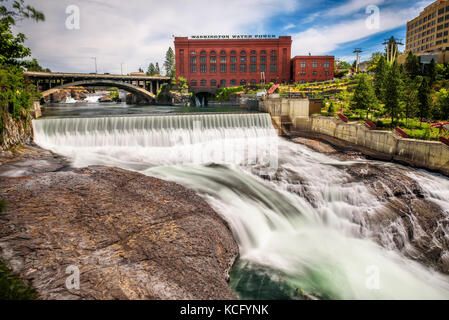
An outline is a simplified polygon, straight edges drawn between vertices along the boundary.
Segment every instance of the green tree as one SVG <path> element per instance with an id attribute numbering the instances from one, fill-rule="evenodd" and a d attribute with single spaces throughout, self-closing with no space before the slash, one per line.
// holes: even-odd
<path id="1" fill-rule="evenodd" d="M 412 79 L 414 79 L 421 74 L 421 67 L 419 57 L 415 55 L 410 51 L 409 52 L 406 59 L 405 66 L 405 71 L 408 76 Z"/>
<path id="2" fill-rule="evenodd" d="M 185 89 L 189 88 L 188 87 L 187 79 L 183 77 L 179 77 L 177 82 L 179 87 Z"/>
<path id="3" fill-rule="evenodd" d="M 334 101 L 330 101 L 330 104 L 328 108 L 328 112 L 327 110 L 329 116 L 333 116 L 335 112 Z"/>
<path id="4" fill-rule="evenodd" d="M 386 61 L 385 57 L 382 55 L 379 59 L 379 60 L 374 71 L 375 75 L 374 76 L 374 88 L 376 96 L 378 100 L 384 103 L 385 103 L 384 95 L 385 83 L 389 68 Z"/>
<path id="5" fill-rule="evenodd" d="M 157 73 L 156 74 L 156 69 L 153 63 L 150 63 L 147 71 L 147 75 L 152 76 L 156 75 Z"/>
<path id="6" fill-rule="evenodd" d="M 384 98 L 385 106 L 387 113 L 391 118 L 391 122 L 394 126 L 395 120 L 401 115 L 402 99 L 403 85 L 402 76 L 399 69 L 398 65 L 396 61 L 394 61 L 391 67 L 386 76 L 384 86 Z"/>
<path id="7" fill-rule="evenodd" d="M 432 59 L 430 63 L 424 67 L 424 75 L 428 78 L 429 84 L 431 87 L 436 80 L 437 75 L 436 64 L 434 59 Z"/>
<path id="8" fill-rule="evenodd" d="M 443 88 L 437 93 L 438 101 L 438 106 L 439 116 L 438 118 L 444 121 L 448 121 L 449 119 L 449 90 Z"/>
<path id="9" fill-rule="evenodd" d="M 403 99 L 404 101 L 404 113 L 407 124 L 409 118 L 413 118 L 417 114 L 419 105 L 418 96 L 419 88 L 423 79 L 421 76 L 417 76 L 417 77 L 413 79 L 409 78 L 406 78 L 405 82 Z"/>
<path id="10" fill-rule="evenodd" d="M 37 60 L 37 59 L 34 58 L 31 60 L 24 61 L 24 65 L 23 65 L 26 69 L 27 71 L 44 72 L 51 72 L 51 70 L 47 68 L 45 69 L 42 67 L 40 65 Z"/>
<path id="11" fill-rule="evenodd" d="M 161 72 L 158 62 L 156 62 L 155 67 L 156 76 L 157 75 L 161 75 Z"/>
<path id="12" fill-rule="evenodd" d="M 144 72 L 144 70 L 140 67 L 139 66 L 138 72 Z"/>
<path id="13" fill-rule="evenodd" d="M 368 64 L 368 71 L 373 72 L 374 72 L 380 59 L 383 55 L 381 52 L 374 52 L 376 53 L 372 53 L 371 57 Z"/>
<path id="14" fill-rule="evenodd" d="M 166 53 L 164 64 L 165 65 L 163 65 L 167 76 L 174 78 L 176 74 L 175 69 L 175 55 L 171 47 L 170 46 Z"/>
<path id="15" fill-rule="evenodd" d="M 363 111 L 366 115 L 367 120 L 371 111 L 375 109 L 378 103 L 373 87 L 365 74 L 361 74 L 358 78 L 357 86 L 354 89 L 354 94 L 351 100 L 351 108 L 361 115 Z"/>
<path id="16" fill-rule="evenodd" d="M 19 21 L 29 18 L 39 22 L 45 20 L 45 15 L 32 7 L 24 3 L 24 0 L 11 1 L 5 0 L 0 0 L 0 65 L 23 65 L 27 63 L 23 59 L 31 55 L 31 50 L 23 45 L 26 39 L 25 35 L 19 32 L 16 36 L 12 31 L 12 27 Z"/>
<path id="17" fill-rule="evenodd" d="M 418 95 L 418 114 L 421 124 L 424 119 L 429 118 L 432 105 L 431 95 L 429 83 L 427 78 L 425 76 L 419 88 Z"/>

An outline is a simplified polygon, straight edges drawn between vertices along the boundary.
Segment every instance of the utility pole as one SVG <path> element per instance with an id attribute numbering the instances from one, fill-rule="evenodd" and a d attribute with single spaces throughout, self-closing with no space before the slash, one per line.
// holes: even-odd
<path id="1" fill-rule="evenodd" d="M 90 58 L 94 59 L 95 63 L 95 74 L 97 74 L 98 73 L 97 68 L 97 58 L 96 57 L 92 57 Z"/>
<path id="2" fill-rule="evenodd" d="M 123 75 L 123 67 L 124 63 L 123 62 L 120 64 L 121 70 L 121 75 Z"/>
<path id="3" fill-rule="evenodd" d="M 361 48 L 355 48 L 353 52 L 354 53 L 356 53 L 356 66 L 355 70 L 356 74 L 358 72 L 359 60 L 359 54 L 363 52 Z"/>
<path id="4" fill-rule="evenodd" d="M 382 45 L 386 45 L 386 49 L 387 61 L 389 65 L 392 65 L 393 63 L 396 59 L 398 55 L 398 46 L 400 45 L 404 45 L 401 39 L 398 39 L 393 36 L 389 39 L 385 39 L 385 41 Z"/>

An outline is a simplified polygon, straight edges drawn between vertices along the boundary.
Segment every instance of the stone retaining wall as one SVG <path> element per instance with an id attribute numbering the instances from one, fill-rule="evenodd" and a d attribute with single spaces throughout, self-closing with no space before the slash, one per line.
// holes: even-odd
<path id="1" fill-rule="evenodd" d="M 327 140 L 332 143 L 336 143 L 357 148 L 364 153 L 377 158 L 394 160 L 414 166 L 428 169 L 449 175 L 449 147 L 437 141 L 428 141 L 402 138 L 396 134 L 389 131 L 384 131 L 370 130 L 365 126 L 361 124 L 347 124 L 338 119 L 329 117 L 316 116 L 308 118 L 296 119 L 291 133 L 302 136 L 307 136 L 309 132 L 315 134 L 315 137 Z"/>

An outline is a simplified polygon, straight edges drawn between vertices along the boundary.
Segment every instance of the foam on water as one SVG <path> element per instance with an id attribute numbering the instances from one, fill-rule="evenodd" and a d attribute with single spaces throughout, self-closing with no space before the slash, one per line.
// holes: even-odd
<path id="1" fill-rule="evenodd" d="M 339 161 L 300 145 L 278 138 L 268 114 L 215 114 L 211 115 L 175 115 L 171 116 L 44 119 L 33 122 L 36 144 L 68 157 L 79 167 L 94 164 L 113 165 L 180 183 L 197 191 L 229 223 L 240 248 L 241 260 L 246 265 L 233 277 L 232 286 L 243 298 L 252 289 L 240 279 L 249 272 L 265 273 L 273 283 L 279 284 L 289 297 L 296 287 L 320 297 L 338 299 L 449 299 L 449 278 L 405 257 L 397 252 L 380 246 L 370 239 L 368 231 L 363 228 L 364 217 L 383 206 L 363 183 L 355 183 L 344 169 L 355 161 Z M 427 191 L 427 196 L 444 207 L 449 208 L 449 180 L 443 177 L 436 178 L 425 172 L 413 170 L 409 173 Z M 256 172 L 266 166 L 262 154 L 275 143 L 278 151 L 278 169 L 271 180 L 262 179 Z"/>

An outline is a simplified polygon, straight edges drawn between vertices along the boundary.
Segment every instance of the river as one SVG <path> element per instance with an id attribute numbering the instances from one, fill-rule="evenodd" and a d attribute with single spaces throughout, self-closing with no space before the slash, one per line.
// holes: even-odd
<path id="1" fill-rule="evenodd" d="M 236 113 L 212 114 L 220 109 L 151 106 L 131 107 L 124 105 L 94 105 L 81 106 L 54 105 L 44 108 L 44 119 L 33 121 L 36 144 L 69 158 L 76 167 L 101 164 L 116 166 L 179 183 L 196 191 L 228 222 L 240 249 L 240 258 L 232 271 L 230 286 L 243 299 L 449 299 L 449 275 L 420 256 L 415 241 L 422 229 L 418 222 L 419 218 L 413 207 L 406 215 L 414 235 L 410 235 L 401 219 L 384 220 L 376 225 L 372 221 L 383 215 L 396 215 L 391 206 L 395 201 L 420 201 L 434 207 L 438 214 L 438 233 L 424 235 L 433 246 L 439 248 L 437 260 L 444 265 L 449 257 L 443 242 L 449 239 L 449 179 L 440 175 L 395 164 L 369 160 L 359 157 L 344 159 L 314 151 L 307 146 L 278 137 L 268 114 L 255 113 L 247 114 Z M 382 181 L 392 181 L 385 176 L 390 172 L 402 177 L 407 197 L 400 198 L 396 191 L 381 198 L 366 178 L 356 179 L 351 172 L 359 168 L 359 174 L 366 174 L 363 170 L 377 170 L 382 187 L 386 194 L 391 191 Z M 419 188 L 422 197 L 416 197 L 413 189 Z M 220 111 L 239 111 L 236 107 Z"/>

